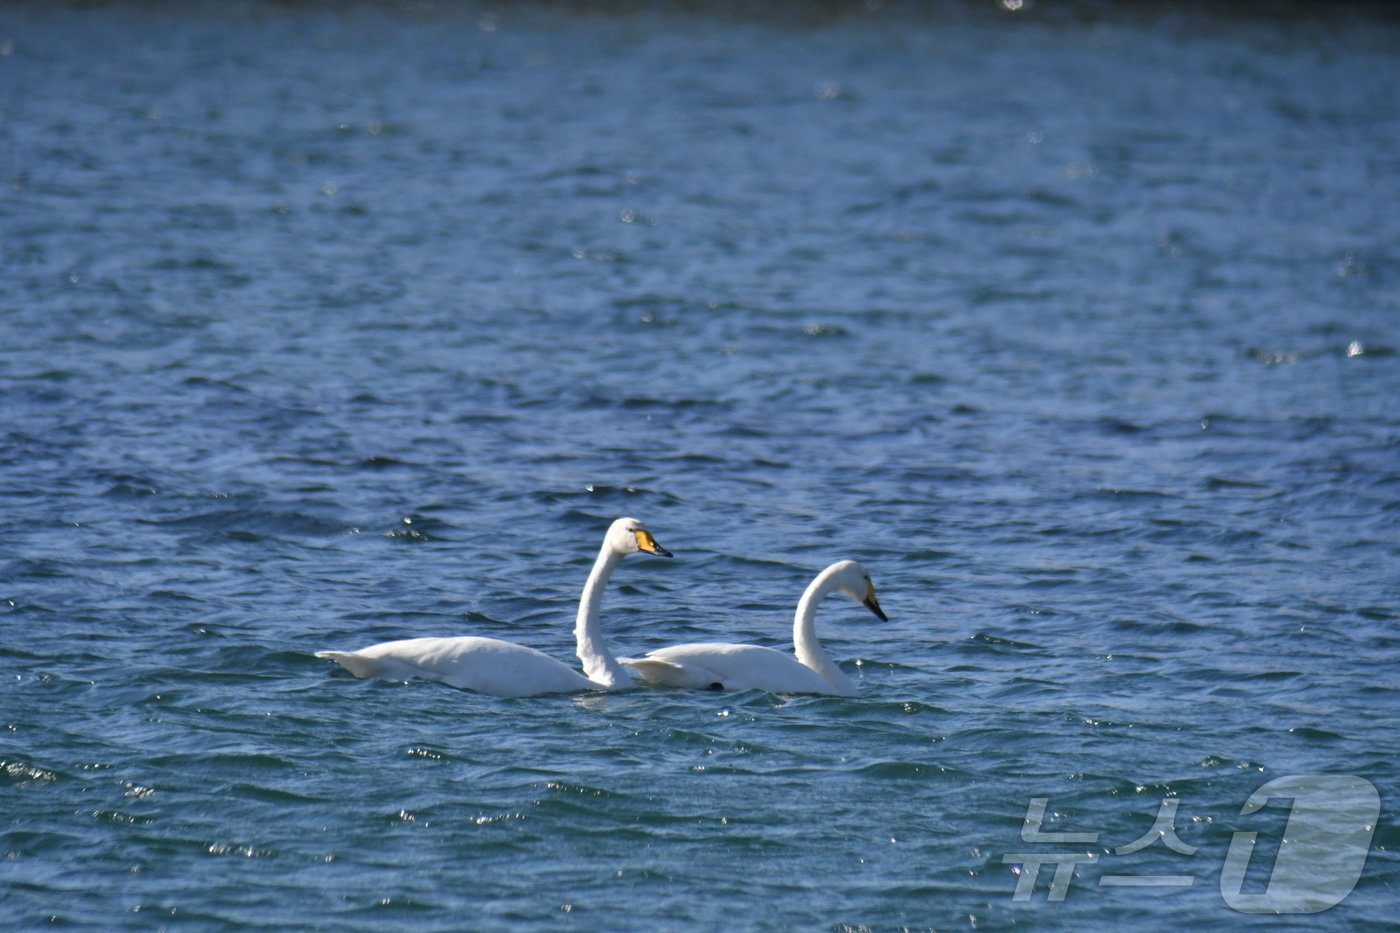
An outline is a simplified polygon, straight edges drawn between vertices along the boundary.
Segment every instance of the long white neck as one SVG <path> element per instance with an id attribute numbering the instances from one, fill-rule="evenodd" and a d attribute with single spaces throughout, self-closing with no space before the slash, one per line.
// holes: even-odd
<path id="1" fill-rule="evenodd" d="M 830 659 L 818 641 L 815 632 L 815 616 L 817 607 L 821 600 L 836 588 L 835 579 L 837 567 L 833 566 L 822 572 L 809 584 L 799 601 L 794 620 L 794 647 L 797 660 L 816 672 L 831 684 L 852 691 L 856 689 L 854 684 Z"/>
<path id="2" fill-rule="evenodd" d="M 604 542 L 581 594 L 575 631 L 577 655 L 582 663 L 585 676 L 601 686 L 610 689 L 623 686 L 630 681 L 625 669 L 605 646 L 600 629 L 599 617 L 603 593 L 607 582 L 623 555 Z"/>

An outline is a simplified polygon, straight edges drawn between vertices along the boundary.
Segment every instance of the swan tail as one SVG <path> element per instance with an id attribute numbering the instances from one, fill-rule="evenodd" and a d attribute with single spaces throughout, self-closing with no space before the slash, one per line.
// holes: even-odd
<path id="1" fill-rule="evenodd" d="M 639 658 L 619 658 L 620 663 L 627 666 L 648 683 L 665 686 L 698 689 L 724 688 L 719 678 L 712 672 L 697 667 L 655 657 Z"/>
<path id="2" fill-rule="evenodd" d="M 354 652 L 347 652 L 326 650 L 315 652 L 316 657 L 329 659 L 339 664 L 349 672 L 360 678 L 367 678 L 375 675 L 378 664 L 378 659 L 365 657 Z"/>

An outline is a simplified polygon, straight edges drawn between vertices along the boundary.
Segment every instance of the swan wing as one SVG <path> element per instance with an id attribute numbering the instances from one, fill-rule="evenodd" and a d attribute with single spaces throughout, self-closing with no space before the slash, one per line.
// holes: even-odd
<path id="1" fill-rule="evenodd" d="M 654 685 L 693 689 L 708 689 L 723 688 L 723 679 L 721 675 L 698 664 L 688 664 L 653 656 L 649 656 L 641 659 L 622 658 L 618 660 L 630 668 L 646 682 Z"/>
<path id="2" fill-rule="evenodd" d="M 316 656 L 334 660 L 357 677 L 418 678 L 432 680 L 494 696 L 517 697 L 591 689 L 598 686 L 557 660 L 534 649 L 497 639 L 474 636 L 426 637 L 384 642 L 353 652 L 321 651 Z"/>
<path id="3" fill-rule="evenodd" d="M 698 643 L 666 647 L 650 653 L 645 658 L 623 660 L 650 682 L 692 688 L 720 688 L 728 690 L 756 689 L 776 693 L 810 693 L 851 695 L 847 689 L 832 683 L 788 654 L 763 646 L 719 643 Z"/>

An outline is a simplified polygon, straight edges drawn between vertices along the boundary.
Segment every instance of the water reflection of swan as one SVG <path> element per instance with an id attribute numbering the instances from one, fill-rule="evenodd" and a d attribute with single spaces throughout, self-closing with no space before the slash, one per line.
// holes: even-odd
<path id="1" fill-rule="evenodd" d="M 854 561 L 841 561 L 826 568 L 812 580 L 799 601 L 794 622 L 795 656 L 762 646 L 715 643 L 686 644 L 659 649 L 640 659 L 620 659 L 650 683 L 677 687 L 733 690 L 758 689 L 778 693 L 813 693 L 853 696 L 859 694 L 855 684 L 831 661 L 815 637 L 814 620 L 817 606 L 828 593 L 840 592 L 863 604 L 881 620 L 888 620 L 876 599 L 874 588 L 866 569 Z"/>
<path id="2" fill-rule="evenodd" d="M 624 687 L 630 683 L 630 676 L 604 644 L 598 623 L 603 590 L 615 567 L 625 555 L 640 552 L 667 557 L 671 556 L 635 518 L 620 518 L 611 525 L 581 594 L 576 627 L 577 653 L 585 671 L 582 675 L 559 661 L 532 648 L 494 638 L 470 636 L 413 638 L 376 644 L 357 651 L 319 651 L 315 656 L 332 659 L 358 677 L 423 678 L 495 696 L 512 697 Z"/>

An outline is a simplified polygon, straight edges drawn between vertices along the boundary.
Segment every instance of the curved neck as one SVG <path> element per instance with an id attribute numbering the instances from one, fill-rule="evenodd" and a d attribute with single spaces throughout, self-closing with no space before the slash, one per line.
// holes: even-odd
<path id="1" fill-rule="evenodd" d="M 581 594 L 575 630 L 577 655 L 582 663 L 585 677 L 605 688 L 618 688 L 630 682 L 625 669 L 604 645 L 599 620 L 603 592 L 609 578 L 623 555 L 604 542 Z"/>
<path id="2" fill-rule="evenodd" d="M 854 690 L 854 685 L 844 673 L 830 659 L 818 641 L 815 632 L 815 616 L 817 607 L 821 600 L 835 589 L 834 574 L 830 568 L 820 574 L 809 584 L 799 601 L 794 620 L 794 647 L 797 660 L 817 673 L 832 684 Z"/>

